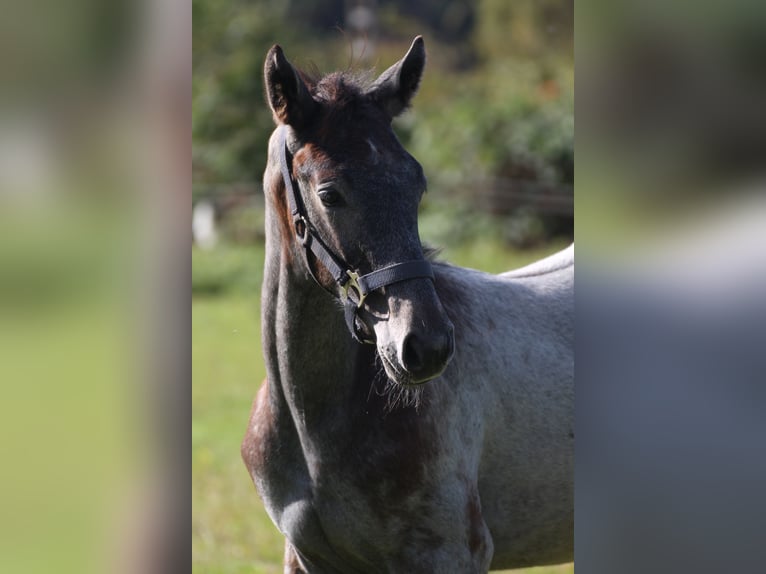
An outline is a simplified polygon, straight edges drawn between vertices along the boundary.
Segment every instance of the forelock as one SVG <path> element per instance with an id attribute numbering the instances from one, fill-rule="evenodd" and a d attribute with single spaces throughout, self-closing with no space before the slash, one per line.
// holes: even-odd
<path id="1" fill-rule="evenodd" d="M 360 72 L 344 71 L 331 73 L 315 79 L 310 77 L 307 85 L 314 100 L 319 103 L 322 111 L 319 118 L 319 123 L 315 125 L 316 133 L 323 139 L 331 136 L 335 137 L 338 133 L 350 128 L 355 128 L 360 120 L 376 118 L 384 118 L 383 113 L 367 94 L 368 89 L 372 82 L 374 77 L 371 72 Z"/>
<path id="2" fill-rule="evenodd" d="M 327 105 L 343 107 L 361 100 L 365 98 L 364 93 L 367 86 L 362 76 L 348 72 L 335 72 L 322 77 L 315 85 L 312 94 L 315 99 Z"/>

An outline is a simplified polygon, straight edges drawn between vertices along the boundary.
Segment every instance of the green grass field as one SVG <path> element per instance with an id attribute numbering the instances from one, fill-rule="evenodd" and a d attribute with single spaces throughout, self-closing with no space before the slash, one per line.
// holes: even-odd
<path id="1" fill-rule="evenodd" d="M 260 344 L 259 309 L 259 290 L 263 260 L 262 247 L 223 247 L 210 252 L 193 251 L 192 351 L 193 355 L 192 421 L 192 547 L 193 573 L 234 573 L 267 574 L 282 572 L 283 538 L 267 517 L 239 455 L 239 445 L 245 429 L 252 400 L 265 374 Z M 555 251 L 561 244 L 534 251 L 515 253 L 489 242 L 444 251 L 444 258 L 456 263 L 495 272 L 517 267 Z M 573 565 L 515 571 L 528 574 L 567 574 L 573 572 Z"/>

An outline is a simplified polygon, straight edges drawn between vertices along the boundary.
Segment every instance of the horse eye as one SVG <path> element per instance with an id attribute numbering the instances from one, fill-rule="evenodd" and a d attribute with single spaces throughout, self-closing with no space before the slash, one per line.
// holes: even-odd
<path id="1" fill-rule="evenodd" d="M 339 206 L 342 202 L 342 196 L 337 190 L 333 189 L 326 189 L 319 192 L 319 197 L 323 204 L 327 206 Z"/>

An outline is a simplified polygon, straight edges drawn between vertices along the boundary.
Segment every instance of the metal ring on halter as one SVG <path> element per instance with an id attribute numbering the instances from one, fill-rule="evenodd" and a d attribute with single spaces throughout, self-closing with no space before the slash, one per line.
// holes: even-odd
<path id="1" fill-rule="evenodd" d="M 348 280 L 341 287 L 343 292 L 344 298 L 353 302 L 358 309 L 362 307 L 368 294 L 363 292 L 359 284 L 359 274 L 351 270 L 347 270 Z M 348 295 L 350 290 L 356 295 L 356 301 Z"/>
<path id="2" fill-rule="evenodd" d="M 296 235 L 297 239 L 303 244 L 305 244 L 309 235 L 308 230 L 308 225 L 306 219 L 301 215 L 296 215 L 294 218 L 294 228 Z"/>

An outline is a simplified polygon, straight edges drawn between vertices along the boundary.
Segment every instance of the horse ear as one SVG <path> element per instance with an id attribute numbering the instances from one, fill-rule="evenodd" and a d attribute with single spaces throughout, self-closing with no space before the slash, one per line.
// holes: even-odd
<path id="1" fill-rule="evenodd" d="M 398 62 L 383 72 L 368 91 L 372 98 L 380 104 L 393 119 L 408 107 L 419 86 L 425 65 L 426 55 L 422 36 L 417 36 L 413 41 L 406 55 Z"/>
<path id="2" fill-rule="evenodd" d="M 302 127 L 314 111 L 317 105 L 311 96 L 306 85 L 298 73 L 286 58 L 280 45 L 274 45 L 267 54 L 264 69 L 265 82 L 267 98 L 277 124 L 286 124 L 296 128 Z"/>

